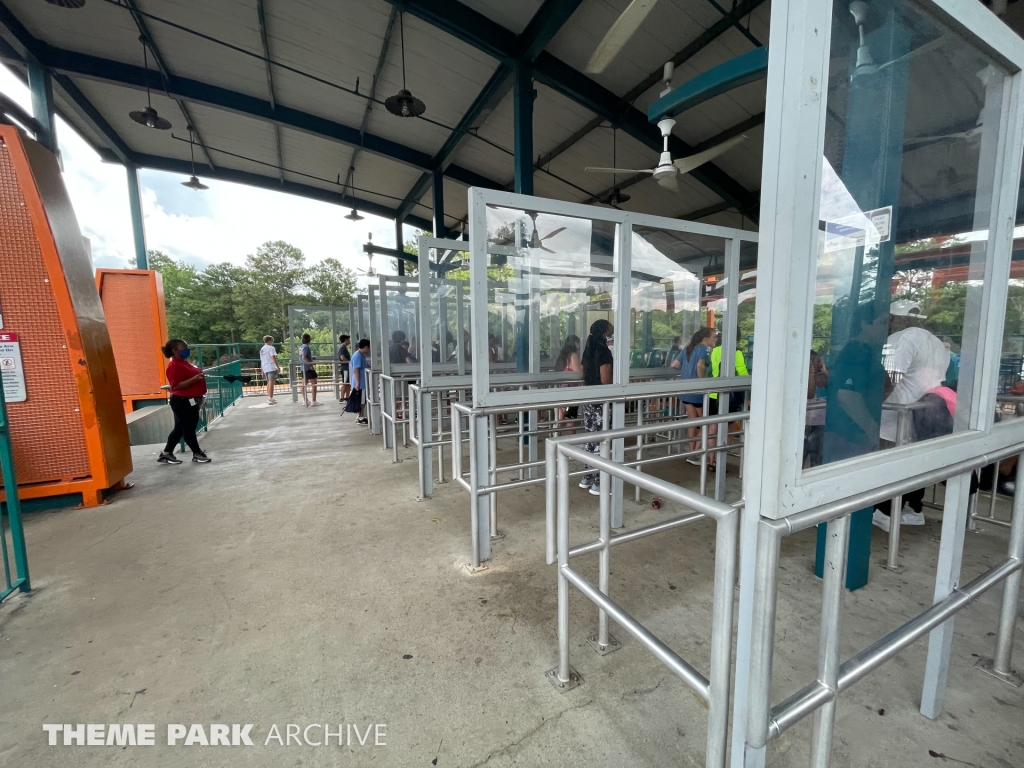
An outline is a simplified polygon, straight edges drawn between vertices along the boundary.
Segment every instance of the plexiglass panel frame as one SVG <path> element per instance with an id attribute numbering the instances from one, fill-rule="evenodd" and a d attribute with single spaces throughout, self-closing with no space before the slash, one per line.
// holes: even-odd
<path id="1" fill-rule="evenodd" d="M 469 279 L 451 279 L 445 269 L 437 270 L 436 263 L 439 253 L 444 259 L 444 263 L 449 264 L 468 260 L 469 245 L 468 241 L 443 239 L 421 235 L 418 240 L 418 276 L 420 296 L 427 299 L 420 301 L 420 328 L 424 330 L 419 345 L 421 385 L 425 387 L 450 381 L 452 376 L 467 376 L 471 366 L 464 349 L 466 333 L 470 331 L 469 292 Z M 439 316 L 442 307 L 447 321 L 442 321 Z M 455 259 L 453 254 L 462 254 L 463 258 Z M 439 359 L 434 361 L 435 350 Z M 448 334 L 453 339 L 449 345 Z"/>
<path id="2" fill-rule="evenodd" d="M 631 359 L 629 319 L 632 311 L 633 280 L 617 279 L 622 275 L 633 275 L 633 227 L 644 228 L 720 239 L 729 263 L 738 265 L 742 243 L 758 243 L 757 232 L 565 202 L 498 191 L 474 188 L 469 191 L 471 327 L 474 359 L 488 359 L 488 312 L 489 290 L 487 268 L 491 260 L 488 245 L 488 207 L 497 207 L 527 212 L 523 216 L 546 214 L 607 223 L 615 227 L 612 273 L 616 276 L 612 307 L 616 328 L 612 348 L 613 360 L 626 361 Z M 522 406 L 524 398 L 523 392 L 492 390 L 494 384 L 508 385 L 513 376 L 492 371 L 490 365 L 472 368 L 473 404 L 478 407 L 497 406 Z M 630 383 L 630 368 L 626 365 L 615 365 L 612 385 L 574 387 L 573 393 L 583 397 L 628 395 L 636 385 Z M 645 383 L 645 391 L 668 394 L 707 391 L 708 383 L 702 380 L 682 381 L 675 375 L 655 384 Z M 735 326 L 723 341 L 723 371 L 719 381 L 723 386 L 740 385 L 750 380 L 732 376 L 732 361 L 735 348 Z M 530 391 L 529 402 L 538 405 L 566 398 L 564 390 L 550 388 Z M 738 280 L 735 276 L 727 288 L 731 306 L 736 306 Z M 526 385 L 535 374 L 523 372 L 520 376 Z M 535 339 L 539 334 L 539 328 L 530 327 L 530 333 Z M 552 238 L 551 248 L 557 248 L 552 235 L 545 235 Z"/>
<path id="3" fill-rule="evenodd" d="M 833 3 L 790 3 L 794 28 L 771 43 L 768 102 L 776 116 L 766 123 L 761 220 L 762 224 L 758 297 L 764 310 L 758 315 L 748 473 L 744 479 L 756 501 L 748 500 L 761 516 L 777 519 L 1024 440 L 1024 428 L 1012 422 L 993 428 L 1010 257 L 1024 139 L 1024 42 L 987 9 L 972 0 L 941 0 L 912 4 L 920 13 L 929 14 L 998 62 L 1006 73 L 997 127 L 991 151 L 991 177 L 977 194 L 992 200 L 980 274 L 979 309 L 964 334 L 971 333 L 975 358 L 967 378 L 961 372 L 959 398 L 970 401 L 956 411 L 967 416 L 963 432 L 803 471 L 804 418 L 809 367 L 808 354 L 812 333 L 815 270 L 819 248 L 819 228 Z"/>

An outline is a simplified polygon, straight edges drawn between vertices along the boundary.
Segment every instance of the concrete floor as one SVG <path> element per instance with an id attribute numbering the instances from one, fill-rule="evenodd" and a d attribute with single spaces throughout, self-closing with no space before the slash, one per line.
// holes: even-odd
<path id="1" fill-rule="evenodd" d="M 490 569 L 467 575 L 468 495 L 452 483 L 438 487 L 431 502 L 417 502 L 414 454 L 393 466 L 378 438 L 338 416 L 339 406 L 251 408 L 259 400 L 244 400 L 203 439 L 212 465 L 159 466 L 155 446 L 136 449 L 135 487 L 105 508 L 32 514 L 26 524 L 34 591 L 0 604 L 0 766 L 480 766 L 703 766 L 706 711 L 700 701 L 637 643 L 617 632 L 624 648 L 601 658 L 585 644 L 595 625 L 595 611 L 576 593 L 572 603 L 572 661 L 585 685 L 560 697 L 543 677 L 555 663 L 555 571 L 543 564 L 543 488 L 511 492 L 500 499 L 499 522 L 507 537 L 497 543 Z M 921 641 L 840 698 L 833 767 L 936 766 L 1014 767 L 1024 765 L 1024 693 L 977 672 L 975 661 L 991 654 L 999 590 L 986 595 L 957 619 L 946 714 L 931 722 L 917 713 L 925 651 Z M 713 525 L 702 523 L 616 548 L 612 555 L 612 596 L 697 667 L 707 671 Z M 850 656 L 929 604 L 939 525 L 932 512 L 927 527 L 904 529 L 905 574 L 874 568 L 870 586 L 846 597 L 844 652 Z M 775 702 L 814 677 L 820 585 L 810 574 L 813 531 L 787 539 L 783 550 Z M 42 723 L 156 723 L 155 747 L 47 747 Z M 386 723 L 386 746 L 263 746 L 273 723 L 285 734 L 288 724 Z M 254 747 L 221 749 L 163 746 L 167 723 L 253 723 Z M 1005 552 L 1006 530 L 986 529 L 967 538 L 964 582 Z M 810 721 L 805 721 L 769 748 L 771 766 L 807 766 Z M 572 540 L 579 542 L 596 536 L 596 498 L 574 490 Z M 627 527 L 674 514 L 626 503 Z M 660 466 L 662 476 L 693 483 L 693 468 Z M 1018 631 L 1014 658 L 1024 667 L 1024 628 Z M 876 531 L 877 558 L 884 557 L 885 535 Z M 596 556 L 580 568 L 596 580 Z"/>

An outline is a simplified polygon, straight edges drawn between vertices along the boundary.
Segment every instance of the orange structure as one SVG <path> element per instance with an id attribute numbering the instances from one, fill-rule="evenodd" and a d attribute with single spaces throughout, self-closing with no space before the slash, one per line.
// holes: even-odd
<path id="1" fill-rule="evenodd" d="M 0 125 L 0 333 L 8 336 L 3 355 L 4 381 L 20 497 L 26 499 L 77 494 L 85 507 L 102 504 L 104 490 L 120 487 L 133 467 L 114 356 L 88 254 L 54 154 L 10 126 Z"/>
<path id="2" fill-rule="evenodd" d="M 162 278 L 159 272 L 146 270 L 97 269 L 95 278 L 106 320 L 118 373 L 125 414 L 154 401 L 165 404 L 167 395 L 160 387 L 166 384 L 165 362 L 160 349 L 168 337 Z"/>

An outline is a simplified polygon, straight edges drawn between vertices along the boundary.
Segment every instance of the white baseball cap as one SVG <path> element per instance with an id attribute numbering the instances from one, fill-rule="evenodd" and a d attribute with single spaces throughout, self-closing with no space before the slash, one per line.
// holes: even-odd
<path id="1" fill-rule="evenodd" d="M 900 316 L 911 317 L 923 320 L 928 318 L 921 313 L 921 305 L 917 302 L 906 300 L 898 300 L 890 303 L 890 314 L 894 316 Z"/>

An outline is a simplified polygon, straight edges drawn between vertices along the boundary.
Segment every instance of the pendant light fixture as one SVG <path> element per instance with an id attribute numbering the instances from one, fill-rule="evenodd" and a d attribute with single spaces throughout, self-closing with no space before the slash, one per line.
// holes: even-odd
<path id="1" fill-rule="evenodd" d="M 160 130 L 169 130 L 172 126 L 170 122 L 164 118 L 160 117 L 156 109 L 154 109 L 151 103 L 151 97 L 148 79 L 148 46 L 145 37 L 140 36 L 139 40 L 142 43 L 144 55 L 144 67 L 147 73 L 147 81 L 146 85 L 147 99 L 147 107 L 143 110 L 130 112 L 129 117 L 134 121 L 147 127 Z"/>
<path id="2" fill-rule="evenodd" d="M 360 221 L 366 218 L 359 214 L 354 204 L 351 210 L 344 218 L 351 221 Z M 354 166 L 350 166 L 346 185 L 346 189 L 354 188 Z M 344 189 L 343 191 L 343 203 L 344 201 Z"/>
<path id="3" fill-rule="evenodd" d="M 403 79 L 402 88 L 396 95 L 385 98 L 385 106 L 388 111 L 397 116 L 404 117 L 419 117 L 425 113 L 425 106 L 423 102 L 413 96 L 406 86 L 406 77 L 404 43 L 404 14 L 400 11 L 400 33 L 402 64 L 402 73 Z"/>
<path id="4" fill-rule="evenodd" d="M 182 182 L 182 186 L 189 188 L 196 191 L 206 190 L 210 187 L 200 182 L 195 173 L 193 127 L 188 125 L 191 161 L 192 174 L 190 178 L 187 182 Z"/>

